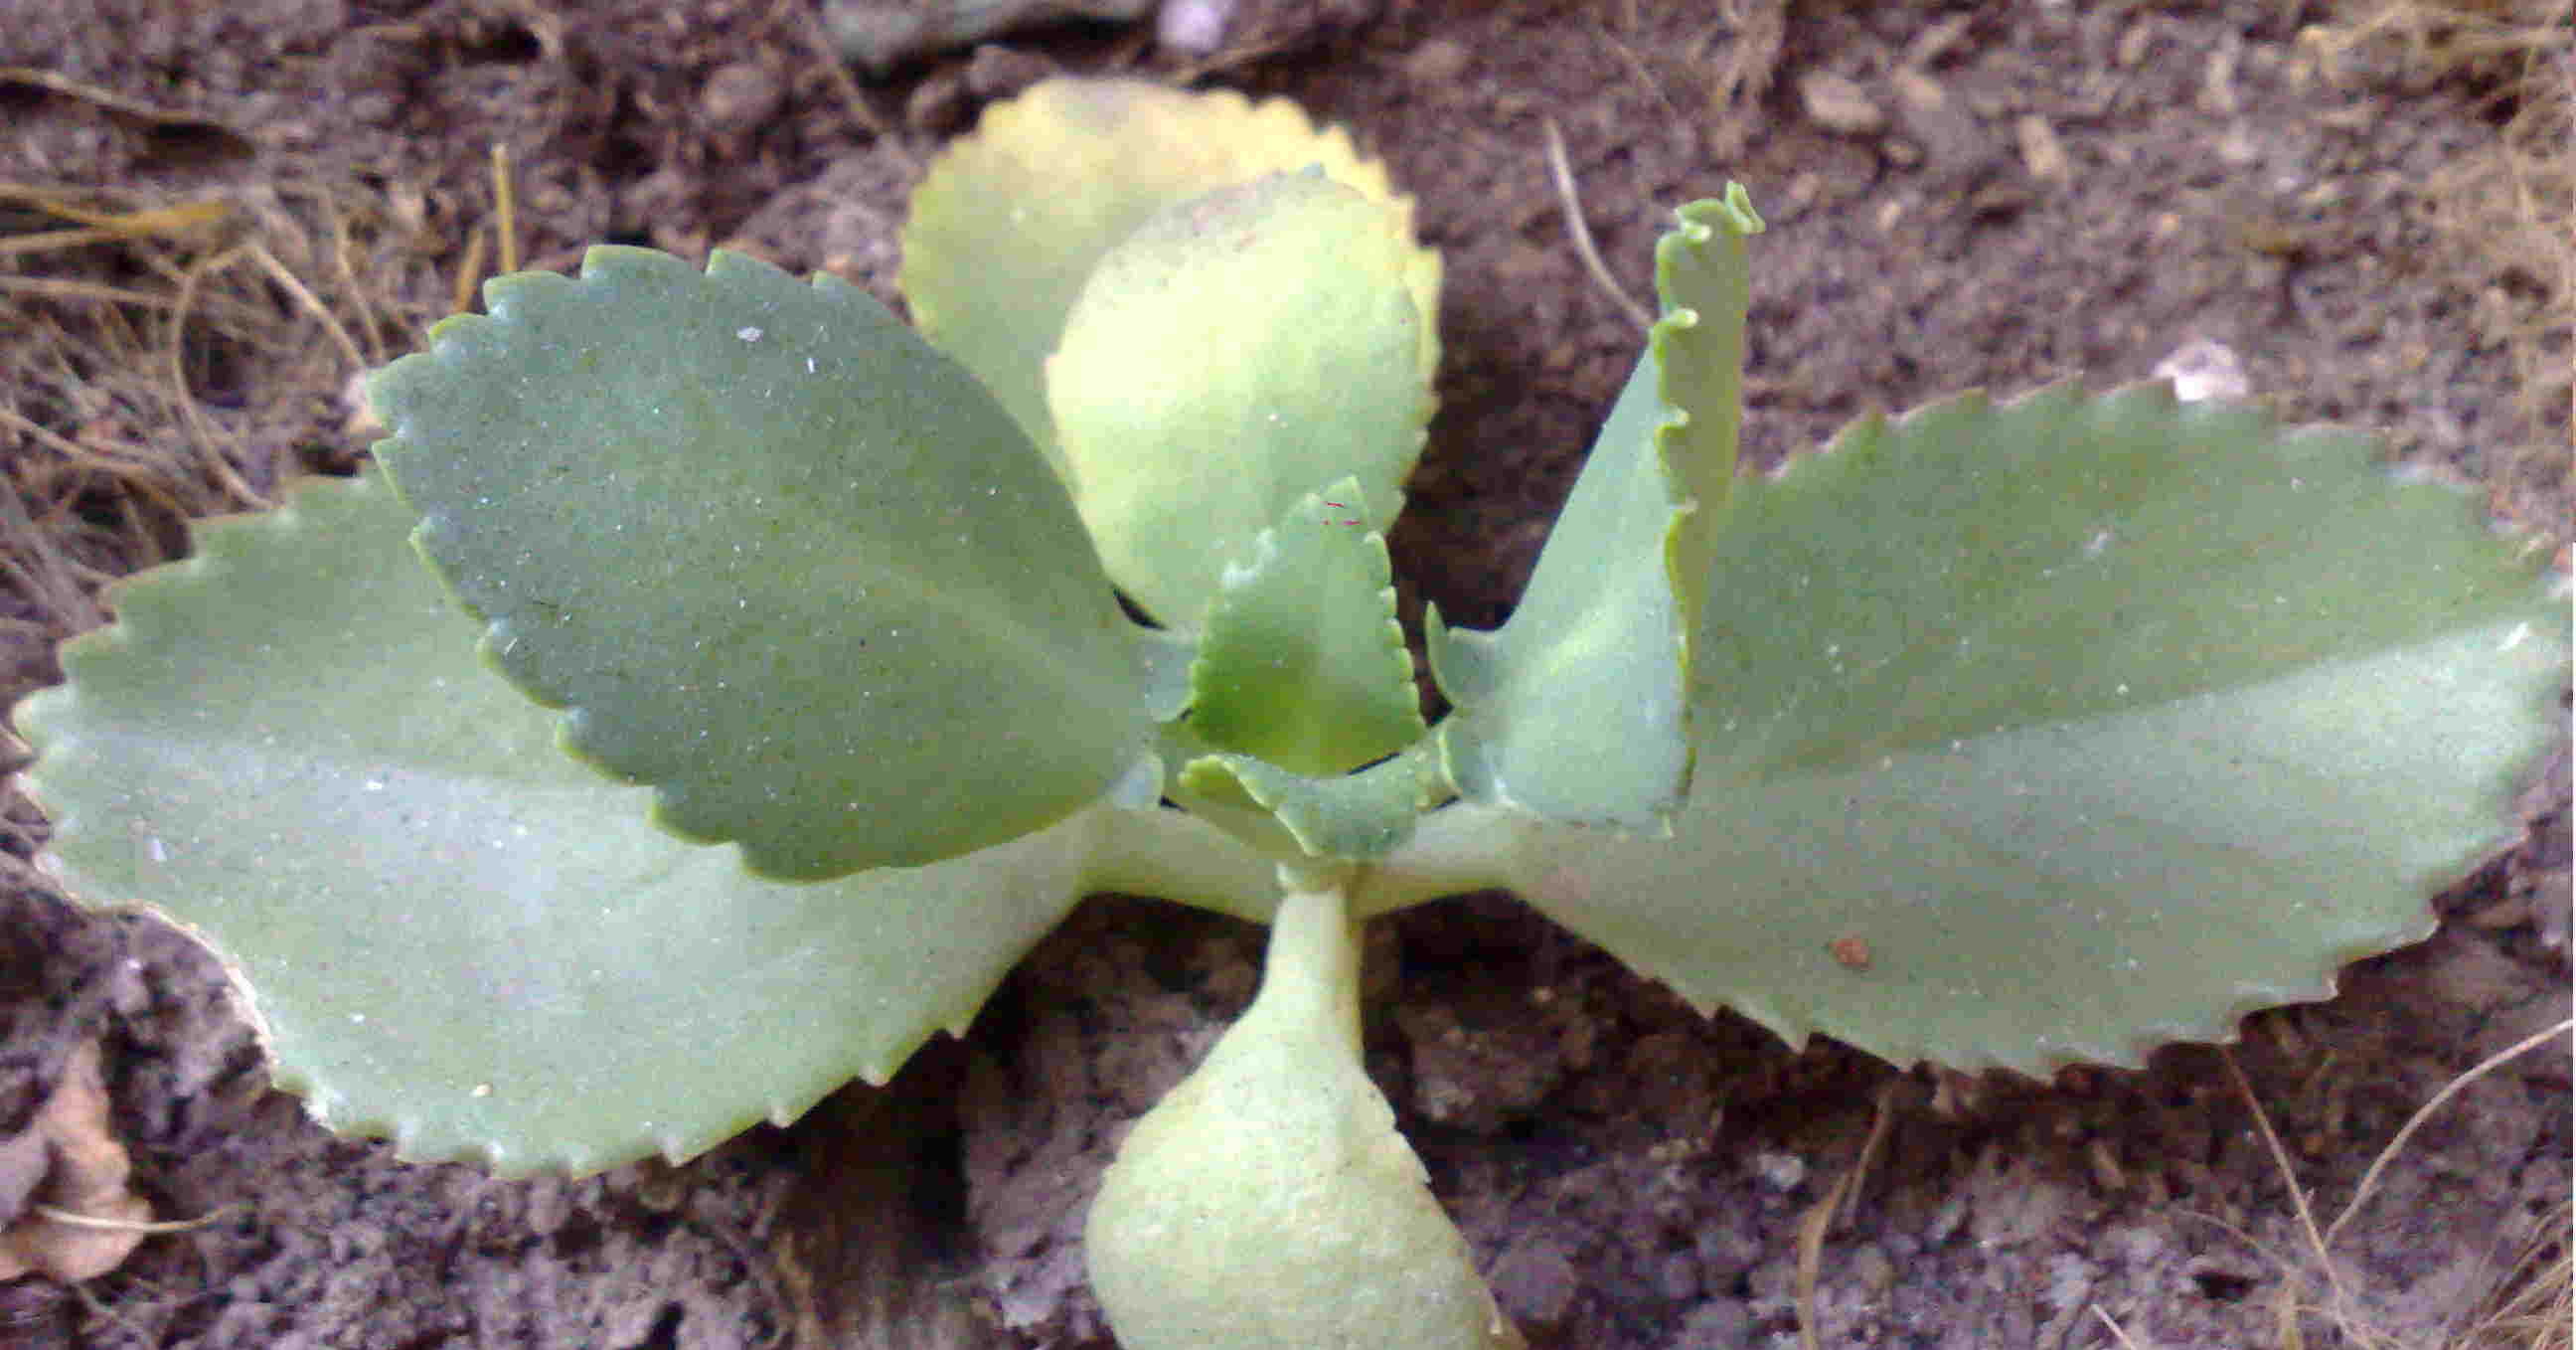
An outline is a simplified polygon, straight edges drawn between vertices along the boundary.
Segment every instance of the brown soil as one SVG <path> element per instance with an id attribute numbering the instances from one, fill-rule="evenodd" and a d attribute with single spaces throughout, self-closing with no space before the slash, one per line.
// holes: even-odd
<path id="1" fill-rule="evenodd" d="M 1756 252 L 1748 446 L 1764 462 L 1820 441 L 1854 414 L 1976 384 L 2011 392 L 2074 373 L 2134 379 L 2191 339 L 2224 342 L 2288 416 L 2377 426 L 2404 457 L 2479 480 L 2523 526 L 2567 531 L 2566 277 L 2459 243 L 2445 222 L 2520 220 L 2494 160 L 2520 105 L 2513 58 L 2444 66 L 2442 49 L 2302 40 L 2329 13 L 2278 1 L 2009 5 L 1245 0 L 1231 46 L 1190 69 L 1210 82 L 1294 96 L 1389 159 L 1446 259 L 1444 406 L 1394 545 L 1410 622 L 1425 599 L 1479 627 L 1505 615 L 1639 336 L 1571 249 L 1545 146 L 1559 128 L 1590 229 L 1622 290 L 1646 295 L 1648 246 L 1675 204 L 1742 178 L 1772 223 Z M 722 242 L 889 290 L 904 195 L 938 140 L 1044 69 L 1186 71 L 1142 29 L 1056 27 L 856 85 L 822 58 L 819 16 L 799 0 L 607 0 L 549 8 L 491 0 L 3 0 L 0 22 L 0 237 L 66 227 L 28 188 L 108 211 L 223 201 L 220 223 L 135 225 L 122 240 L 1 253 L 0 705 L 55 677 L 50 642 L 96 621 L 99 582 L 182 548 L 182 516 L 252 504 L 291 472 L 345 470 L 363 444 L 339 392 L 356 365 L 411 346 L 491 240 L 490 147 L 514 154 L 519 257 L 553 267 L 602 237 L 695 253 Z M 889 1091 L 852 1088 L 791 1130 L 758 1130 L 681 1169 L 645 1164 L 579 1182 L 504 1183 L 323 1134 L 264 1082 L 212 962 L 159 923 L 72 910 L 23 865 L 43 826 L 13 797 L 0 925 L 0 1220 L 18 1214 L 32 1175 L 8 1151 L 85 1042 L 102 1042 L 114 1127 L 157 1214 L 214 1216 L 76 1287 L 35 1276 L 0 1286 L 0 1346 L 675 1347 L 1066 1345 L 1105 1339 L 1079 1270 L 1078 1215 L 1121 1126 L 1179 1076 L 1253 990 L 1258 932 L 1141 900 L 1094 899 L 1015 976 L 964 1042 L 933 1045 Z M 2219 1050 L 2177 1046 L 2144 1071 L 2072 1071 L 2050 1085 L 1902 1071 L 1829 1044 L 1798 1053 L 1732 1016 L 1707 1020 L 1504 897 L 1432 905 L 1374 929 L 1371 1062 L 1508 1308 L 1542 1345 L 1651 1350 L 1797 1343 L 1801 1225 L 1878 1144 L 1821 1244 L 1811 1305 L 1821 1345 L 2080 1347 L 2359 1343 L 2288 1309 L 2328 1298 L 2284 1178 Z M 2332 1217 L 2409 1114 L 2468 1065 L 2568 1015 L 2569 790 L 2564 758 L 2529 802 L 2530 841 L 2437 902 L 2449 920 L 2433 942 L 2355 967 L 2333 1002 L 2255 1017 L 2234 1053 L 2320 1216 Z M 2350 1311 L 2409 1347 L 2437 1345 L 2478 1317 L 2529 1239 L 2563 1229 L 2570 1187 L 2568 1054 L 2552 1047 L 2475 1082 L 2416 1135 L 2334 1250 Z"/>

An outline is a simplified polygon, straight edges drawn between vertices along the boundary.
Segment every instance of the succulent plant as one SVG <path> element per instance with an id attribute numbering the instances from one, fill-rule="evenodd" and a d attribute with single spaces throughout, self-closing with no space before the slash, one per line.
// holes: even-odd
<path id="1" fill-rule="evenodd" d="M 998 109 L 939 161 L 915 198 L 903 280 L 918 332 L 851 286 L 719 253 L 704 270 L 643 249 L 595 249 L 578 276 L 508 276 L 373 383 L 393 433 L 357 480 L 307 480 L 280 511 L 203 525 L 193 557 L 120 585 L 115 625 L 67 644 L 68 683 L 19 706 L 64 883 L 90 902 L 146 902 L 200 931 L 228 960 L 284 1083 L 326 1124 L 511 1173 L 693 1155 L 757 1120 L 788 1121 L 853 1074 L 882 1082 L 936 1028 L 961 1032 L 1010 965 L 1089 891 L 1148 893 L 1275 925 L 1260 999 L 1193 1076 L 1136 1125 L 1088 1226 L 1095 1284 L 1123 1341 L 1142 1348 L 1513 1343 L 1358 1056 L 1357 924 L 1437 896 L 1503 887 L 1704 1007 L 1734 1006 L 1795 1042 L 1819 1030 L 1893 1060 L 2033 1070 L 2227 1034 L 2242 1011 L 2328 993 L 2338 965 L 2429 932 L 2427 897 L 2509 841 L 2516 778 L 2553 737 L 2568 645 L 2566 583 L 2496 536 L 2461 492 L 2385 468 L 2364 435 L 2281 429 L 2253 408 L 2180 403 L 2165 385 L 1952 398 L 1896 419 L 1872 416 L 1770 476 L 1739 476 L 1735 448 L 1754 212 L 1742 188 L 1683 207 L 1655 253 L 1661 314 L 1509 621 L 1492 633 L 1425 625 L 1445 718 L 1423 720 L 1382 542 L 1430 419 L 1439 271 L 1382 171 L 1288 105 L 1118 83 L 1051 82 Z"/>

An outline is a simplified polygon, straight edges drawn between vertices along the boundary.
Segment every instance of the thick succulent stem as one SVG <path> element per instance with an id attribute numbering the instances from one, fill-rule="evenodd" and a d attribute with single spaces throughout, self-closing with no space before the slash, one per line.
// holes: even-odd
<path id="1" fill-rule="evenodd" d="M 1275 919 L 1265 961 L 1265 981 L 1255 1006 L 1282 1023 L 1311 1026 L 1320 1034 L 1327 1028 L 1339 1033 L 1338 1042 L 1356 1062 L 1362 1046 L 1358 995 L 1361 952 L 1358 925 L 1349 917 L 1344 881 L 1351 869 L 1345 865 L 1324 876 L 1300 877 L 1294 868 L 1281 867 L 1284 897 Z"/>
<path id="2" fill-rule="evenodd" d="M 1315 1347 L 1387 1347 L 1391 1350 L 1485 1350 L 1521 1344 L 1471 1266 L 1467 1245 L 1426 1188 L 1420 1162 L 1394 1128 L 1393 1112 L 1360 1067 L 1358 930 L 1348 916 L 1348 868 L 1310 874 L 1282 869 L 1287 892 L 1274 923 L 1261 994 L 1195 1074 L 1137 1123 L 1094 1204 L 1086 1237 L 1093 1284 L 1126 1350 L 1311 1350 Z"/>

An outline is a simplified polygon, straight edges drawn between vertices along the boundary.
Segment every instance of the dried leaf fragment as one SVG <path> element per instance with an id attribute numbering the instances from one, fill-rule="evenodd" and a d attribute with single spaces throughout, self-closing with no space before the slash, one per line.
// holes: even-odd
<path id="1" fill-rule="evenodd" d="M 89 1041 L 72 1053 L 53 1092 L 31 1121 L 28 1132 L 44 1139 L 48 1167 L 26 1211 L 0 1233 L 0 1281 L 36 1273 L 67 1283 L 93 1279 L 118 1267 L 140 1242 L 151 1217 L 150 1203 L 126 1190 L 130 1167 L 127 1151 L 109 1134 L 108 1103 L 96 1041 Z M 82 1224 L 56 1215 L 95 1221 Z M 93 1226 L 99 1220 L 115 1226 Z"/>

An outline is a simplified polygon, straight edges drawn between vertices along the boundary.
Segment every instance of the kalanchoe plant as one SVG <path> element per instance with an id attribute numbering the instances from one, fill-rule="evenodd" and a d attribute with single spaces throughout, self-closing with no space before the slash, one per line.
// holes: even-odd
<path id="1" fill-rule="evenodd" d="M 1733 1005 L 1794 1041 L 1820 1030 L 1894 1060 L 2039 1070 L 2071 1059 L 2131 1064 L 2165 1039 L 2222 1037 L 2247 1008 L 2325 994 L 2339 963 L 2424 936 L 2427 896 L 2506 842 L 2515 775 L 2552 734 L 2568 636 L 2564 596 L 2450 489 L 2388 473 L 2356 434 L 2281 431 L 2250 409 L 2179 404 L 2164 386 L 1952 399 L 1895 420 L 1871 417 L 1775 476 L 1738 478 L 1734 458 L 1752 210 L 1741 189 L 1685 207 L 1655 253 L 1662 314 L 1509 623 L 1489 634 L 1427 624 L 1431 668 L 1453 711 L 1423 723 L 1382 544 L 1429 417 L 1438 270 L 1379 169 L 1284 105 L 1067 81 L 998 108 L 929 174 L 904 242 L 917 334 L 853 288 L 719 253 L 704 271 L 646 250 L 596 249 L 578 277 L 514 275 L 377 378 L 382 474 L 302 484 L 280 511 L 203 527 L 195 557 L 121 586 L 118 623 L 65 649 L 69 682 L 18 709 L 65 883 L 95 902 L 145 901 L 202 930 L 230 962 L 284 1082 L 326 1123 L 511 1172 L 693 1155 L 758 1119 L 789 1120 L 852 1074 L 883 1081 L 933 1029 L 961 1030 L 1011 963 L 1091 890 L 1157 895 L 1275 924 L 1262 994 L 1196 1073 L 1135 1127 L 1090 1217 L 1093 1279 L 1129 1346 L 1493 1345 L 1512 1339 L 1360 1063 L 1356 925 L 1449 893 L 1504 886 L 1704 1007 Z"/>

